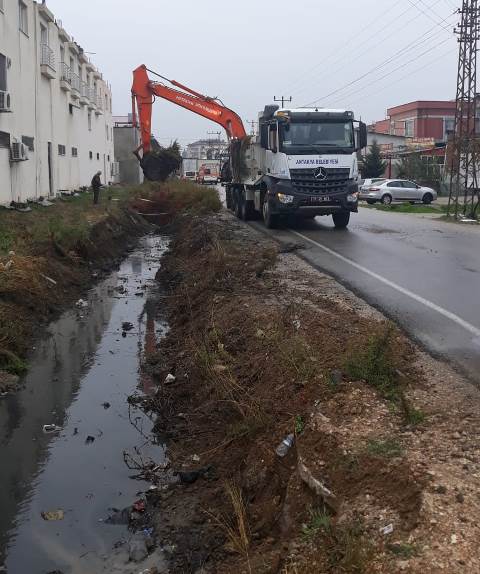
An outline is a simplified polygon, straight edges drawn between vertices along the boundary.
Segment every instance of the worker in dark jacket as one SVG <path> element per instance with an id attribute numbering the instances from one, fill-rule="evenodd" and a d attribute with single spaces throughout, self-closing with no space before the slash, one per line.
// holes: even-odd
<path id="1" fill-rule="evenodd" d="M 92 180 L 91 184 L 93 191 L 94 196 L 93 199 L 94 204 L 98 204 L 99 202 L 99 197 L 100 189 L 102 186 L 101 179 L 100 177 L 102 173 L 101 171 L 98 171 L 94 176 Z"/>

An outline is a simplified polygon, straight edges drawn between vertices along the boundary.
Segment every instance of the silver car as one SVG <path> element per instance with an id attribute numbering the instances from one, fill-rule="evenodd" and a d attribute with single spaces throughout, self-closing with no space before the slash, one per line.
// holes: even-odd
<path id="1" fill-rule="evenodd" d="M 369 185 L 363 184 L 360 189 L 359 198 L 366 200 L 368 204 L 373 204 L 379 202 L 385 205 L 389 205 L 394 201 L 407 201 L 412 203 L 421 202 L 427 205 L 437 199 L 437 192 L 431 188 L 427 187 L 421 186 L 410 180 L 391 179 L 383 179 Z"/>

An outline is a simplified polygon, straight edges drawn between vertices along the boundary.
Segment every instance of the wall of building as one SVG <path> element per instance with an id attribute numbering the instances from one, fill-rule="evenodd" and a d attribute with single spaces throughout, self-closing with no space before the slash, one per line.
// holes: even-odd
<path id="1" fill-rule="evenodd" d="M 139 145 L 139 139 L 138 130 L 130 125 L 127 124 L 123 125 L 115 125 L 114 130 L 114 138 L 115 160 L 119 166 L 118 182 L 137 185 L 143 181 L 143 173 L 137 158 L 133 155 L 132 151 L 136 149 Z"/>
<path id="2" fill-rule="evenodd" d="M 11 142 L 21 141 L 22 137 L 33 138 L 28 161 L 10 162 L 10 149 L 0 146 L 0 204 L 7 204 L 12 201 L 21 202 L 55 195 L 61 191 L 70 191 L 89 184 L 94 173 L 101 170 L 103 182 L 111 182 L 112 165 L 114 161 L 111 90 L 98 71 L 88 60 L 80 46 L 74 43 L 47 7 L 30 0 L 4 0 L 4 11 L 0 13 L 0 54 L 7 57 L 7 88 L 11 101 L 11 112 L 0 113 L 0 131 L 9 134 Z M 27 30 L 20 30 L 20 3 L 26 7 Z"/>

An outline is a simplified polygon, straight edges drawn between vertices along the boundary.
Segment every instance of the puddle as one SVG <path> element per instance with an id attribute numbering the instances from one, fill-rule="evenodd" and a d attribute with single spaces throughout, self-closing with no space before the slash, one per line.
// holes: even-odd
<path id="1" fill-rule="evenodd" d="M 141 448 L 142 454 L 162 463 L 164 456 L 163 446 L 150 443 L 143 435 L 149 436 L 153 424 L 145 414 L 127 404 L 127 397 L 138 388 L 147 394 L 152 391 L 152 382 L 138 371 L 142 355 L 154 349 L 168 327 L 155 318 L 156 304 L 161 296 L 154 278 L 159 266 L 158 260 L 167 247 L 167 238 L 147 237 L 136 251 L 130 254 L 118 270 L 93 289 L 85 299 L 88 305 L 67 312 L 49 328 L 49 336 L 40 341 L 29 361 L 30 367 L 23 390 L 0 401 L 0 567 L 4 565 L 8 574 L 45 574 L 59 569 L 63 574 L 80 574 L 118 571 L 105 560 L 116 544 L 130 537 L 126 527 L 107 525 L 103 521 L 109 514 L 109 507 L 122 508 L 133 504 L 137 492 L 151 485 L 128 478 L 132 473 L 124 464 L 123 451 Z M 45 521 L 41 512 L 60 510 L 65 513 L 62 521 Z M 47 424 L 57 425 L 61 431 L 45 435 L 42 426 Z M 130 323 L 134 326 L 122 337 L 122 323 Z M 141 571 L 144 565 L 136 565 L 135 572 Z"/>

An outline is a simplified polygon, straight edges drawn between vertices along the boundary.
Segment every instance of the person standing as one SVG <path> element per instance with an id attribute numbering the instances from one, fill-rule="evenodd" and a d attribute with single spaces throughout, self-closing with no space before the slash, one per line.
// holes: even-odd
<path id="1" fill-rule="evenodd" d="M 100 189 L 102 186 L 101 179 L 100 177 L 102 173 L 101 171 L 98 171 L 94 176 L 91 182 L 91 188 L 92 186 L 94 196 L 93 197 L 93 202 L 95 205 L 99 203 L 99 199 Z"/>

